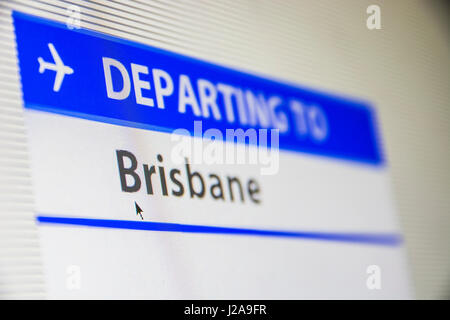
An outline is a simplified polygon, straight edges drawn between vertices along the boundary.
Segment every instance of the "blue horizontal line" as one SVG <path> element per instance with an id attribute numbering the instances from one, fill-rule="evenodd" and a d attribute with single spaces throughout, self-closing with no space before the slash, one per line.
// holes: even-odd
<path id="1" fill-rule="evenodd" d="M 144 221 L 117 220 L 82 218 L 56 217 L 52 216 L 37 216 L 37 222 L 44 224 L 75 225 L 80 226 L 96 227 L 118 229 L 140 230 L 151 231 L 174 232 L 212 234 L 239 235 L 273 237 L 290 238 L 307 239 L 323 241 L 344 242 L 388 246 L 396 246 L 402 243 L 400 235 L 389 233 L 346 233 L 324 232 L 289 231 L 239 228 L 182 224 Z"/>

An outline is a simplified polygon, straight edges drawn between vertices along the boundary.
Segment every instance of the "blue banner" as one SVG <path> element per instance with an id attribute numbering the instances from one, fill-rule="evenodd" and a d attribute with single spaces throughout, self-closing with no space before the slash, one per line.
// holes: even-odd
<path id="1" fill-rule="evenodd" d="M 250 74 L 126 40 L 83 29 L 72 30 L 63 24 L 14 11 L 13 16 L 15 29 L 24 103 L 27 108 L 131 127 L 167 132 L 182 128 L 194 133 L 194 121 L 202 121 L 203 130 L 214 128 L 222 132 L 225 140 L 229 129 L 279 129 L 279 149 L 307 153 L 379 165 L 383 163 L 374 112 L 368 103 L 316 91 Z"/>

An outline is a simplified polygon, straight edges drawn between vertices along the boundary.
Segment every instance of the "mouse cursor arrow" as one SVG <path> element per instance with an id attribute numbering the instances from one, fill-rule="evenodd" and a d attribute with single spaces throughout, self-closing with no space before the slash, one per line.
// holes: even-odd
<path id="1" fill-rule="evenodd" d="M 139 215 L 143 221 L 144 219 L 141 213 L 144 211 L 140 208 L 140 207 L 136 202 L 135 200 L 135 203 L 136 215 Z"/>

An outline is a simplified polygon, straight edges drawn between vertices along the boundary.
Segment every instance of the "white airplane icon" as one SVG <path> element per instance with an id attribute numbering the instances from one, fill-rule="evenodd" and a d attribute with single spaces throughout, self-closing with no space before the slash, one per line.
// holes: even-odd
<path id="1" fill-rule="evenodd" d="M 55 81 L 54 82 L 53 91 L 58 92 L 60 89 L 63 79 L 66 74 L 71 74 L 75 71 L 68 66 L 65 65 L 60 57 L 52 43 L 48 43 L 48 46 L 54 61 L 54 63 L 44 61 L 42 57 L 38 57 L 39 67 L 39 72 L 42 73 L 46 70 L 51 70 L 56 71 Z"/>

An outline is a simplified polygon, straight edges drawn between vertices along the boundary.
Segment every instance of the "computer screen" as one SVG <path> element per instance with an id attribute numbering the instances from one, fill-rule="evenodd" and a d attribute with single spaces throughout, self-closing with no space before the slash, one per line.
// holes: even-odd
<path id="1" fill-rule="evenodd" d="M 0 253 L 3 265 L 1 295 L 5 298 L 96 299 L 399 299 L 448 297 L 449 262 L 447 228 L 449 224 L 449 68 L 448 15 L 439 11 L 449 7 L 440 2 L 300 1 L 185 1 L 7 1 L 0 4 L 2 60 L 0 80 L 2 198 L 0 217 L 4 247 Z"/>

